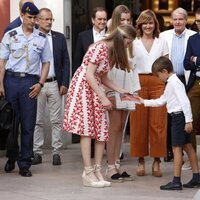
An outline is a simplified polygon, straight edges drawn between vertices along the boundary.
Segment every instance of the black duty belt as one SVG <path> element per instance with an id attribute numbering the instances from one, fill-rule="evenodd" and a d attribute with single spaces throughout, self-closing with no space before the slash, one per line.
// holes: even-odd
<path id="1" fill-rule="evenodd" d="M 36 75 L 30 74 L 22 72 L 18 72 L 6 71 L 5 74 L 9 76 L 17 77 L 21 77 L 21 78 L 30 76 L 34 76 L 39 77 Z"/>
<path id="2" fill-rule="evenodd" d="M 53 81 L 57 80 L 56 77 L 50 77 L 52 78 L 47 78 L 45 82 L 53 82 Z"/>

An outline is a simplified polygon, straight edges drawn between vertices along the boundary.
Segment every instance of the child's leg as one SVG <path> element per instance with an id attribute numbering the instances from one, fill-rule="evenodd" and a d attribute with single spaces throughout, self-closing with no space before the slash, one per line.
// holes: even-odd
<path id="1" fill-rule="evenodd" d="M 182 147 L 177 146 L 173 146 L 174 162 L 174 170 L 173 168 L 174 173 L 174 177 L 180 177 L 181 175 L 181 169 L 183 161 L 182 151 Z"/>
<path id="2" fill-rule="evenodd" d="M 190 161 L 190 162 L 192 169 L 193 175 L 192 179 L 188 182 L 189 183 L 183 184 L 183 187 L 189 188 L 193 188 L 200 187 L 200 177 L 199 172 L 198 161 L 196 153 L 191 143 L 188 143 L 184 145 L 184 149 L 187 154 Z"/>
<path id="3" fill-rule="evenodd" d="M 187 143 L 189 144 L 185 144 L 183 148 L 185 152 L 186 152 L 190 162 L 192 168 L 192 172 L 195 173 L 199 173 L 199 170 L 197 157 L 196 153 L 191 143 Z"/>
<path id="4" fill-rule="evenodd" d="M 182 190 L 181 177 L 180 179 L 181 173 L 181 169 L 183 160 L 182 153 L 182 147 L 178 146 L 173 146 L 174 160 L 174 176 L 172 182 L 169 182 L 168 184 L 160 186 L 160 189 L 163 190 Z"/>

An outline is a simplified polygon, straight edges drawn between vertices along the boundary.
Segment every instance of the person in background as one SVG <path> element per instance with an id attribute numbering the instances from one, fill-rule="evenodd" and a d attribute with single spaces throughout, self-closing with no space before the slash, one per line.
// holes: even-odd
<path id="1" fill-rule="evenodd" d="M 15 113 L 16 113 L 17 131 L 20 123 L 21 133 L 21 145 L 19 155 L 18 153 L 18 149 L 14 149 L 11 153 L 5 167 L 6 172 L 11 172 L 15 167 L 15 161 L 18 157 L 19 175 L 27 177 L 33 176 L 30 170 L 31 164 L 31 158 L 33 154 L 33 135 L 36 121 L 37 97 L 45 82 L 49 69 L 49 65 L 51 58 L 51 53 L 48 41 L 45 35 L 34 28 L 35 26 L 36 18 L 39 11 L 37 7 L 33 3 L 27 2 L 22 6 L 22 17 L 23 21 L 21 26 L 12 30 L 4 35 L 0 51 L 0 96 L 5 95 L 6 100 L 11 103 Z M 42 70 L 40 76 L 40 62 L 42 62 Z"/>
<path id="2" fill-rule="evenodd" d="M 42 8 L 39 12 L 38 17 L 38 22 L 39 30 L 45 34 L 48 39 L 50 46 L 52 55 L 52 59 L 50 63 L 50 67 L 49 71 L 48 76 L 40 93 L 38 96 L 37 105 L 37 116 L 35 129 L 34 134 L 34 146 L 33 144 L 34 157 L 32 161 L 32 165 L 34 165 L 42 163 L 42 147 L 44 143 L 44 115 L 47 104 L 48 106 L 50 117 L 50 122 L 52 130 L 52 134 L 53 160 L 53 165 L 61 165 L 60 150 L 62 146 L 62 96 L 67 93 L 67 89 L 69 85 L 70 71 L 70 64 L 66 40 L 64 35 L 58 32 L 52 31 L 52 24 L 54 20 L 53 15 L 50 9 L 46 8 Z"/>
<path id="3" fill-rule="evenodd" d="M 152 175 L 156 177 L 161 177 L 162 173 L 160 167 L 160 157 L 165 157 L 166 153 L 166 140 L 167 118 L 166 108 L 164 106 L 157 108 L 146 108 L 142 105 L 136 105 L 136 110 L 130 114 L 130 136 L 131 152 L 131 156 L 138 157 L 137 176 L 145 176 L 145 162 L 144 157 L 149 155 L 154 158 L 152 166 Z M 153 11 L 148 9 L 141 12 L 136 22 L 137 37 L 133 43 L 133 53 L 136 65 L 136 68 L 139 74 L 141 89 L 138 93 L 138 95 L 145 99 L 158 98 L 163 92 L 166 84 L 159 80 L 157 77 L 153 76 L 151 68 L 152 64 L 158 57 L 163 56 L 168 56 L 169 52 L 167 42 L 163 38 L 159 37 L 160 30 L 159 29 L 159 24 Z"/>
<path id="4" fill-rule="evenodd" d="M 120 151 L 122 144 L 122 139 L 125 132 L 127 121 L 129 114 L 129 110 L 118 109 L 114 106 L 112 110 L 109 110 L 109 140 L 106 146 L 108 163 L 108 167 L 106 171 L 106 176 L 109 181 L 115 182 L 132 181 L 133 177 L 126 172 L 121 169 L 120 164 Z M 123 5 L 118 5 L 114 10 L 112 14 L 111 22 L 109 26 L 107 34 L 111 34 L 118 26 L 123 24 L 127 24 L 131 25 L 131 13 L 127 6 Z M 127 55 L 128 55 L 131 66 L 131 72 L 133 75 L 134 82 L 132 87 L 132 91 L 135 92 L 140 89 L 139 77 L 135 68 L 134 67 L 133 62 L 132 47 L 132 43 L 126 50 Z M 108 72 L 108 76 L 114 83 L 119 84 L 116 75 L 116 71 L 113 71 L 114 68 Z M 113 94 L 109 95 L 109 99 L 115 106 L 115 95 L 113 91 L 108 90 L 109 94 Z M 125 70 L 128 70 L 122 66 L 118 67 Z"/>
<path id="5" fill-rule="evenodd" d="M 168 44 L 169 50 L 169 59 L 171 60 L 174 67 L 174 72 L 183 83 L 185 85 L 186 85 L 188 78 L 189 73 L 188 75 L 189 70 L 187 73 L 184 69 L 183 62 L 186 49 L 187 43 L 189 36 L 190 36 L 196 33 L 195 32 L 191 30 L 186 28 L 187 21 L 188 15 L 186 10 L 180 7 L 176 9 L 171 13 L 171 19 L 173 27 L 173 29 L 168 30 L 161 33 L 160 36 L 166 39 Z M 163 159 L 167 162 L 173 160 L 173 155 L 171 141 L 171 117 L 168 113 L 168 118 L 167 139 L 167 156 Z M 183 168 L 186 167 L 187 161 L 183 167 Z"/>
<path id="6" fill-rule="evenodd" d="M 81 147 L 84 169 L 82 176 L 83 184 L 84 186 L 95 187 L 106 187 L 111 185 L 111 182 L 105 181 L 101 173 L 101 165 L 106 141 L 108 141 L 109 137 L 107 113 L 107 110 L 112 109 L 112 104 L 105 94 L 103 85 L 120 93 L 127 93 L 127 91 L 119 87 L 110 80 L 107 76 L 108 71 L 114 66 L 123 66 L 127 68 L 130 68 L 126 52 L 126 48 L 131 44 L 135 36 L 135 31 L 133 27 L 129 25 L 121 25 L 114 30 L 111 34 L 101 41 L 97 42 L 90 46 L 84 57 L 83 61 L 80 67 L 78 68 L 73 77 L 68 91 L 63 126 L 65 131 L 82 136 L 81 137 Z M 95 149 L 94 166 L 92 165 L 91 156 L 91 138 L 95 139 Z"/>
<path id="7" fill-rule="evenodd" d="M 200 116 L 200 66 L 200 38 L 200 34 L 199 36 L 200 28 L 200 9 L 197 9 L 196 13 L 195 14 L 195 22 L 198 28 L 199 32 L 189 37 L 187 44 L 187 47 L 184 60 L 184 64 L 185 70 L 189 70 L 191 71 L 187 86 L 186 87 L 187 93 L 191 104 L 193 117 L 193 125 L 194 129 L 191 135 L 192 135 L 192 144 L 195 151 L 197 150 L 196 137 L 196 136 L 199 132 Z"/>
<path id="8" fill-rule="evenodd" d="M 104 38 L 105 36 L 106 30 L 107 16 L 107 12 L 105 8 L 103 7 L 95 7 L 92 12 L 91 20 L 93 25 L 92 29 L 87 30 L 79 33 L 78 36 L 76 44 L 76 46 L 73 61 L 72 74 L 74 74 L 77 69 L 81 64 L 84 56 L 90 45 Z"/>
<path id="9" fill-rule="evenodd" d="M 168 113 L 172 116 L 171 125 L 172 142 L 174 157 L 174 176 L 172 181 L 165 185 L 160 186 L 160 190 L 182 190 L 181 175 L 181 171 L 183 159 L 183 153 L 182 155 L 183 149 L 187 154 L 191 164 L 193 175 L 192 179 L 187 183 L 182 186 L 188 188 L 193 188 L 200 187 L 200 179 L 198 163 L 197 156 L 193 147 L 191 143 L 191 132 L 193 128 L 192 121 L 192 116 L 190 103 L 186 93 L 184 85 L 173 71 L 173 67 L 172 63 L 168 58 L 164 57 L 159 57 L 153 64 L 152 68 L 152 72 L 157 76 L 158 76 L 161 81 L 167 82 L 165 90 L 163 94 L 160 98 L 149 100 L 142 100 L 145 106 L 158 107 L 166 104 L 167 109 Z"/>
<path id="10" fill-rule="evenodd" d="M 95 7 L 92 12 L 91 20 L 93 25 L 92 29 L 87 30 L 79 33 L 76 45 L 73 61 L 72 66 L 72 74 L 74 74 L 77 69 L 81 64 L 84 56 L 90 45 L 104 38 L 105 36 L 106 30 L 107 16 L 107 12 L 105 8 L 103 7 Z M 94 157 L 94 140 L 92 140 L 91 149 L 92 147 L 91 156 L 92 157 Z"/>
<path id="11" fill-rule="evenodd" d="M 21 12 L 23 4 L 27 2 L 35 3 L 31 0 L 20 0 L 19 3 L 19 10 L 20 16 L 18 17 L 10 23 L 7 27 L 4 32 L 4 34 L 9 31 L 20 26 L 22 23 L 22 19 L 21 14 L 22 16 L 22 10 Z"/>

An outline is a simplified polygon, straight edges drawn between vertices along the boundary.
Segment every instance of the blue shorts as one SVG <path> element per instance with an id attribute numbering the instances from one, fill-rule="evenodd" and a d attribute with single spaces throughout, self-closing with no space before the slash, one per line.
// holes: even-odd
<path id="1" fill-rule="evenodd" d="M 183 112 L 179 112 L 175 113 L 171 113 L 171 120 L 172 118 L 171 125 L 171 132 L 172 146 L 178 146 L 183 147 L 185 144 L 190 143 L 191 143 L 191 134 L 186 132 L 184 129 L 185 127 L 185 118 Z"/>

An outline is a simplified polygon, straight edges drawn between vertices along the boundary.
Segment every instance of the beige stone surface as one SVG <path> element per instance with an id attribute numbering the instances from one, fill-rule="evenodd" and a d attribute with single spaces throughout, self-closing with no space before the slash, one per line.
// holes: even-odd
<path id="1" fill-rule="evenodd" d="M 81 182 L 82 162 L 80 148 L 79 144 L 68 145 L 68 148 L 62 152 L 62 166 L 52 166 L 52 156 L 50 150 L 46 150 L 43 156 L 43 164 L 32 166 L 31 169 L 33 176 L 29 178 L 19 176 L 17 166 L 13 173 L 6 174 L 3 169 L 6 161 L 5 157 L 0 157 L 0 200 L 79 200 L 156 200 L 174 200 L 199 199 L 200 193 L 197 189 L 184 189 L 181 191 L 162 191 L 159 189 L 160 185 L 168 183 L 172 178 L 173 162 L 168 163 L 162 162 L 161 166 L 163 174 L 162 178 L 151 177 L 151 169 L 153 160 L 150 158 L 146 158 L 146 176 L 142 177 L 135 177 L 135 180 L 131 182 L 117 183 L 113 183 L 111 188 L 95 188 L 83 187 Z M 135 175 L 135 171 L 137 166 L 137 159 L 129 157 L 129 143 L 125 144 L 124 152 L 125 156 L 122 162 L 123 168 L 127 170 L 128 173 Z M 191 170 L 184 170 L 182 173 L 182 182 L 185 183 L 190 179 L 192 174 Z M 106 156 L 104 156 L 103 168 L 105 173 L 106 165 Z M 198 157 L 200 160 L 200 146 L 198 146 Z"/>

